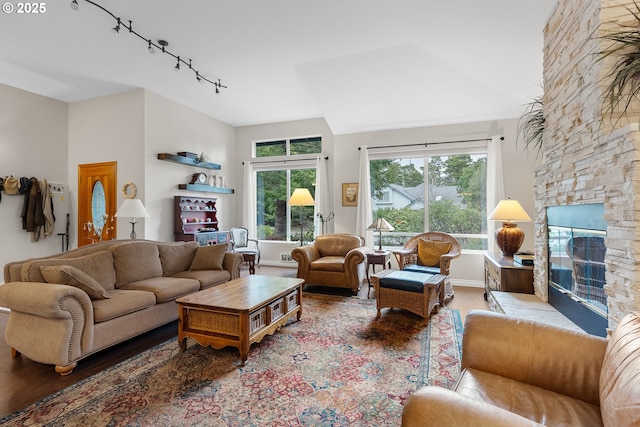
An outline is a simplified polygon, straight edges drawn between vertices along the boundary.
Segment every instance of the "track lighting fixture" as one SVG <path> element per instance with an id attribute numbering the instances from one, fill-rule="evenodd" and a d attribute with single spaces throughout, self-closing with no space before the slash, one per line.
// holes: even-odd
<path id="1" fill-rule="evenodd" d="M 223 85 L 220 79 L 216 81 L 208 79 L 193 67 L 191 59 L 187 62 L 166 49 L 169 44 L 167 41 L 161 39 L 157 40 L 157 44 L 153 42 L 150 38 L 145 37 L 133 30 L 133 24 L 131 20 L 128 20 L 129 24 L 123 23 L 121 19 L 101 5 L 89 0 L 82 0 L 86 3 L 88 3 L 96 7 L 112 17 L 116 20 L 116 26 L 112 29 L 118 34 L 122 25 L 132 34 L 145 41 L 148 45 L 147 49 L 149 53 L 153 53 L 156 51 L 154 48 L 158 49 L 163 53 L 167 54 L 176 59 L 175 70 L 181 70 L 180 63 L 182 63 L 189 67 L 189 69 L 195 73 L 197 82 L 202 83 L 207 82 L 214 86 L 216 94 L 220 93 L 220 88 L 227 88 L 227 86 Z M 75 10 L 79 10 L 79 5 L 78 0 L 71 0 L 70 7 Z"/>
<path id="2" fill-rule="evenodd" d="M 117 18 L 117 23 L 115 27 L 112 29 L 117 33 L 119 33 L 120 27 L 121 21 L 120 23 L 120 18 Z"/>

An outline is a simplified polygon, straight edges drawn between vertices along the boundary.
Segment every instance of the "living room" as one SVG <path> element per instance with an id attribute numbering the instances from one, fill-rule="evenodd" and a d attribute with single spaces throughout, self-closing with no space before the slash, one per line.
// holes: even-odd
<path id="1" fill-rule="evenodd" d="M 68 233 L 71 248 L 78 246 L 77 202 L 78 166 L 108 161 L 117 162 L 118 189 L 127 183 L 136 183 L 137 195 L 150 214 L 136 225 L 139 239 L 173 242 L 173 197 L 180 193 L 177 185 L 188 183 L 195 169 L 160 161 L 157 154 L 186 151 L 206 154 L 211 161 L 221 165 L 220 173 L 234 193 L 216 195 L 220 230 L 246 225 L 244 165 L 253 161 L 254 142 L 318 135 L 322 140 L 322 154 L 327 157 L 330 209 L 335 218 L 327 224 L 327 233 L 355 233 L 358 208 L 342 204 L 342 183 L 358 183 L 361 148 L 474 140 L 489 140 L 497 136 L 505 137 L 501 144 L 505 196 L 518 200 L 534 221 L 517 224 L 526 235 L 522 249 L 532 251 L 541 259 L 545 253 L 546 207 L 569 202 L 600 202 L 605 198 L 600 183 L 591 189 L 581 179 L 573 187 L 565 182 L 574 178 L 566 169 L 557 174 L 557 164 L 532 149 L 526 150 L 518 139 L 518 119 L 525 103 L 541 93 L 543 34 L 546 20 L 555 8 L 555 2 L 550 1 L 536 11 L 540 20 L 536 41 L 539 51 L 529 55 L 539 60 L 533 80 L 526 83 L 531 92 L 522 95 L 507 113 L 481 113 L 481 106 L 463 119 L 446 119 L 422 122 L 411 116 L 405 121 L 386 122 L 366 106 L 374 101 L 368 95 L 362 104 L 348 102 L 354 93 L 346 92 L 340 109 L 319 95 L 334 81 L 310 71 L 310 65 L 337 65 L 330 60 L 327 64 L 307 63 L 299 71 L 319 104 L 314 113 L 301 116 L 289 112 L 290 118 L 237 122 L 204 112 L 205 108 L 180 102 L 174 92 L 158 89 L 163 83 L 146 86 L 144 76 L 135 84 L 129 81 L 109 93 L 71 101 L 55 99 L 66 78 L 57 82 L 55 70 L 48 78 L 39 68 L 11 63 L 11 51 L 19 49 L 6 38 L 0 45 L 7 48 L 0 58 L 6 66 L 4 75 L 0 73 L 0 175 L 33 176 L 64 185 L 63 193 L 56 196 L 56 206 L 65 206 L 60 212 L 70 214 L 69 228 L 65 228 L 64 214 L 58 217 L 53 235 L 35 242 L 20 227 L 21 197 L 2 194 L 0 232 L 4 236 L 0 264 L 58 253 L 66 238 L 60 233 Z M 455 286 L 484 287 L 484 250 L 465 250 L 452 266 L 451 276 Z M 625 313 L 637 308 L 634 285 L 628 286 L 632 272 L 612 271 L 618 295 L 612 299 L 610 324 L 615 325 Z M 293 269 L 296 265 L 281 261 L 281 254 L 289 252 L 300 243 L 292 241 L 261 241 L 262 264 Z M 545 261 L 536 261 L 535 293 L 542 300 L 548 297 Z M 339 114 L 353 109 L 379 122 L 379 127 L 360 121 L 345 122 Z M 97 18 L 90 5 L 79 0 L 81 19 L 90 22 L 92 17 L 112 25 L 112 19 Z M 131 230 L 128 218 L 117 218 L 117 239 L 127 239 Z M 626 254 L 614 259 L 613 266 L 626 265 L 633 250 L 616 246 L 616 255 L 626 249 Z M 237 85 L 229 83 L 208 104 L 231 96 Z M 31 76 L 41 86 L 51 79 L 49 89 L 40 92 L 26 80 Z M 139 41 L 128 39 L 117 46 L 131 56 L 131 46 Z M 607 218 L 628 209 L 621 203 L 606 213 Z M 565 117 L 557 108 L 553 113 L 554 124 L 563 122 Z M 577 1 L 561 10 L 577 10 L 587 2 Z M 184 90 L 190 94 L 206 89 L 199 85 Z M 112 10 L 123 5 L 114 1 L 103 4 Z M 613 229 L 622 234 L 630 230 L 617 223 Z M 561 149 L 547 143 L 547 148 L 557 154 Z M 400 49 L 400 59 L 414 51 Z M 398 108 L 392 99 L 384 108 Z M 621 182 L 632 182 L 634 178 L 622 177 Z M 566 197 L 562 187 L 571 187 Z M 5 13 L 3 20 L 16 17 Z M 122 29 L 119 37 L 130 36 Z M 118 195 L 117 206 L 125 199 Z M 508 7 L 499 1 L 492 5 Z M 161 80 L 173 77 L 163 73 Z M 596 173 L 606 175 L 600 166 Z M 14 22 L 11 31 L 20 26 Z M 261 84 L 270 86 L 266 78 Z M 482 91 L 486 97 L 492 91 Z"/>

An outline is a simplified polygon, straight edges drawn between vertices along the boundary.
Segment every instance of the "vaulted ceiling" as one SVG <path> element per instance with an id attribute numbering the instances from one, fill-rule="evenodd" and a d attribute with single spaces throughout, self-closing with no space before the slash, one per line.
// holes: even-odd
<path id="1" fill-rule="evenodd" d="M 448 1 L 414 0 L 182 0 L 94 0 L 125 23 L 131 20 L 135 31 L 156 43 L 159 38 L 169 42 L 168 50 L 191 63 L 204 76 L 228 87 L 216 95 L 214 85 L 197 83 L 194 73 L 183 65 L 180 71 L 173 70 L 177 60 L 159 52 L 148 54 L 146 42 L 125 30 L 111 31 L 117 21 L 98 7 L 79 0 L 79 10 L 72 10 L 69 0 L 46 1 L 46 10 L 40 14 L 0 13 L 0 82 L 66 102 L 72 102 L 143 87 L 234 126 L 324 117 L 335 134 L 374 130 L 519 117 L 525 104 L 541 93 L 543 28 L 557 0 L 470 0 Z"/>

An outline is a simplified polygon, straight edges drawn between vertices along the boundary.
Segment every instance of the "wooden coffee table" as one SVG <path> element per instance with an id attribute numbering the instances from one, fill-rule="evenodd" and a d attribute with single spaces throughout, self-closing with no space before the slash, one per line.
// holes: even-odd
<path id="1" fill-rule="evenodd" d="M 186 350 L 186 338 L 192 338 L 201 345 L 219 349 L 230 346 L 238 348 L 242 365 L 246 363 L 251 343 L 259 342 L 267 335 L 272 335 L 293 316 L 300 320 L 302 312 L 302 295 L 303 279 L 255 275 L 250 275 L 177 299 L 179 313 L 178 328 L 178 341 L 181 348 Z"/>

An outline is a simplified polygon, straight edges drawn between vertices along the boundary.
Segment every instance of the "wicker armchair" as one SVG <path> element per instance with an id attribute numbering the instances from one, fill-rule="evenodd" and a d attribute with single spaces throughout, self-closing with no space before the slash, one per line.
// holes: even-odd
<path id="1" fill-rule="evenodd" d="M 402 249 L 397 249 L 393 251 L 397 261 L 400 270 L 412 270 L 435 274 L 441 274 L 446 276 L 444 289 L 444 299 L 450 299 L 454 296 L 453 288 L 450 282 L 450 265 L 452 260 L 460 256 L 461 252 L 461 248 L 460 244 L 456 238 L 448 234 L 440 232 L 428 232 L 414 236 L 406 242 Z M 439 267 L 430 267 L 418 266 L 418 244 L 421 239 L 427 240 L 449 242 L 451 243 L 451 247 L 448 253 L 441 256 Z"/>

